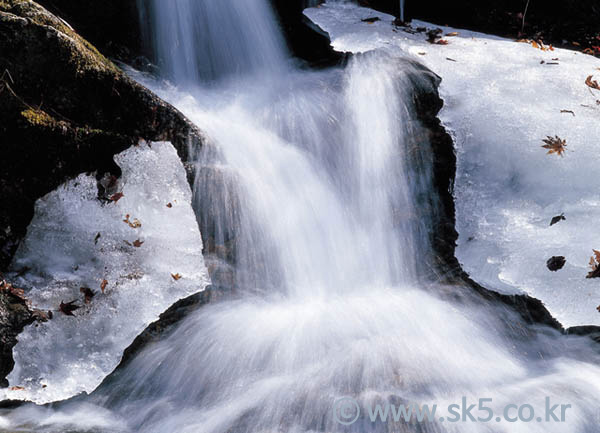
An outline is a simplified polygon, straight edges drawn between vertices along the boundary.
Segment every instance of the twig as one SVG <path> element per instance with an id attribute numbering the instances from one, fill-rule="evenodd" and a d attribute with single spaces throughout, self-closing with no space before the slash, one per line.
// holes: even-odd
<path id="1" fill-rule="evenodd" d="M 530 3 L 530 0 L 527 0 L 527 1 L 524 13 L 523 14 L 522 24 L 521 33 L 525 32 L 524 31 L 525 22 L 527 13 L 528 12 L 528 8 Z"/>

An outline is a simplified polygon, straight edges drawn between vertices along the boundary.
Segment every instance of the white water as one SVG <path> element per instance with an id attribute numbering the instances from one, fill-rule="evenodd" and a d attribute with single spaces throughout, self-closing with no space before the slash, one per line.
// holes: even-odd
<path id="1" fill-rule="evenodd" d="M 443 292 L 465 293 L 460 287 L 444 288 L 420 280 L 420 263 L 427 257 L 429 220 L 423 217 L 414 199 L 429 191 L 428 145 L 412 140 L 419 128 L 413 120 L 411 70 L 404 60 L 382 50 L 355 57 L 347 68 L 318 72 L 283 71 L 262 78 L 240 79 L 216 86 L 212 80 L 194 87 L 156 88 L 205 130 L 211 141 L 198 155 L 198 181 L 215 182 L 214 188 L 196 187 L 197 214 L 216 210 L 212 198 L 223 200 L 218 221 L 237 221 L 237 288 L 248 293 L 239 300 L 206 306 L 187 318 L 169 338 L 146 349 L 126 368 L 119 382 L 98 392 L 84 404 L 73 403 L 56 413 L 27 408 L 9 414 L 9 425 L 30 427 L 35 419 L 35 431 L 63 431 L 65 425 L 107 431 L 174 432 L 367 432 L 374 431 L 595 433 L 600 376 L 598 355 L 588 340 L 562 337 L 547 329 L 537 335 L 509 312 L 468 302 L 454 304 L 440 298 Z M 574 405 L 565 423 L 436 423 L 419 426 L 371 424 L 364 418 L 349 428 L 335 424 L 331 411 L 335 398 L 350 395 L 365 403 L 386 400 L 446 405 L 459 402 L 463 395 L 475 404 L 477 398 L 492 398 L 496 414 L 508 403 L 531 404 L 541 410 L 548 395 L 554 402 Z M 228 229 L 215 227 L 216 238 Z M 184 70 L 181 63 L 174 63 L 173 70 Z"/>

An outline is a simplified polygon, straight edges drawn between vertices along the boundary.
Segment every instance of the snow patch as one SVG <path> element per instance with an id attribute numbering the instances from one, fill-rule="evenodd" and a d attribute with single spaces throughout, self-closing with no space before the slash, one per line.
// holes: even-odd
<path id="1" fill-rule="evenodd" d="M 457 257 L 474 279 L 490 288 L 509 293 L 527 293 L 542 300 L 554 316 L 566 326 L 600 324 L 600 316 L 595 309 L 600 303 L 600 280 L 586 279 L 592 249 L 600 249 L 600 193 L 597 186 L 598 156 L 600 149 L 600 94 L 584 84 L 589 74 L 600 78 L 600 59 L 577 52 L 560 49 L 544 51 L 531 45 L 480 33 L 440 26 L 414 20 L 411 27 L 440 28 L 449 45 L 435 45 L 427 42 L 425 32 L 411 33 L 392 25 L 393 17 L 348 3 L 331 1 L 320 7 L 305 10 L 305 15 L 330 34 L 333 47 L 338 51 L 361 52 L 376 49 L 389 49 L 403 52 L 421 62 L 442 77 L 440 93 L 445 102 L 440 118 L 455 140 L 458 163 L 455 193 L 457 212 L 457 229 L 460 234 Z M 548 136 L 558 136 L 568 141 L 566 156 L 547 155 L 542 140 Z M 566 256 L 567 263 L 561 271 L 549 272 L 545 262 L 552 256 Z M 564 212 L 567 220 L 550 227 L 551 218 Z M 360 20 L 375 16 L 381 20 L 371 24 Z M 445 36 L 456 31 L 459 36 Z"/>
<path id="2" fill-rule="evenodd" d="M 124 194 L 117 202 L 99 202 L 95 176 L 83 174 L 37 201 L 34 218 L 12 264 L 15 270 L 30 268 L 17 282 L 27 290 L 26 294 L 36 308 L 53 311 L 53 319 L 45 323 L 34 324 L 26 328 L 14 350 L 16 366 L 8 378 L 12 386 L 21 386 L 25 390 L 0 390 L 0 398 L 25 399 L 40 403 L 65 399 L 81 392 L 91 392 L 118 364 L 124 349 L 161 313 L 178 300 L 204 289 L 209 281 L 202 254 L 202 240 L 191 204 L 192 195 L 183 165 L 171 143 L 153 143 L 134 146 L 114 158 L 123 171 L 118 190 Z M 74 300 L 80 307 L 71 318 L 58 311 L 61 303 Z M 89 303 L 85 303 L 81 287 L 89 288 L 96 293 Z M 182 277 L 176 281 L 171 274 L 178 274 Z M 101 288 L 105 279 L 107 283 L 102 294 Z"/>

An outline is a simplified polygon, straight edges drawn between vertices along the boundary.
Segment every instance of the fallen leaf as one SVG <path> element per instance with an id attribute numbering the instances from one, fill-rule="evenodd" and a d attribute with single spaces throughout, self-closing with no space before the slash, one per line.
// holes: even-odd
<path id="1" fill-rule="evenodd" d="M 581 44 L 577 42 L 573 41 L 575 42 L 572 42 L 572 45 L 577 46 L 581 46 Z"/>
<path id="2" fill-rule="evenodd" d="M 436 42 L 435 43 L 435 44 L 440 45 L 447 45 L 450 43 L 447 40 L 441 39 Z"/>
<path id="3" fill-rule="evenodd" d="M 178 273 L 176 274 L 171 274 L 172 278 L 176 281 L 177 281 L 183 277 Z"/>
<path id="4" fill-rule="evenodd" d="M 378 17 L 368 17 L 370 18 L 361 19 L 362 22 L 365 22 L 369 24 L 372 24 L 378 21 L 380 21 L 380 18 Z"/>
<path id="5" fill-rule="evenodd" d="M 166 206 L 168 207 L 166 208 L 172 208 L 173 207 L 172 203 L 168 203 Z"/>
<path id="6" fill-rule="evenodd" d="M 593 80 L 593 75 L 589 75 L 591 76 L 588 76 L 585 82 L 586 85 L 591 88 L 596 90 L 600 90 L 600 85 L 597 80 Z"/>
<path id="7" fill-rule="evenodd" d="M 563 268 L 566 263 L 566 258 L 563 256 L 554 256 L 547 260 L 547 266 L 550 271 L 555 272 Z"/>
<path id="8" fill-rule="evenodd" d="M 61 303 L 59 307 L 59 311 L 68 316 L 74 316 L 73 312 L 81 307 L 77 305 L 75 305 L 76 300 L 67 303 L 65 303 L 61 301 Z"/>
<path id="9" fill-rule="evenodd" d="M 142 223 L 136 218 L 132 221 L 130 220 L 130 216 L 128 213 L 123 221 L 123 222 L 127 223 L 131 228 L 138 228 L 142 226 Z"/>
<path id="10" fill-rule="evenodd" d="M 144 242 L 145 241 L 141 241 L 138 239 L 133 242 L 133 246 L 137 248 L 141 247 Z"/>
<path id="11" fill-rule="evenodd" d="M 548 136 L 547 139 L 541 140 L 546 144 L 541 147 L 549 150 L 547 154 L 551 154 L 555 153 L 562 157 L 564 152 L 566 152 L 566 147 L 568 146 L 565 140 L 560 139 L 558 136 L 552 137 Z"/>
<path id="12" fill-rule="evenodd" d="M 459 35 L 459 33 L 457 32 L 449 32 L 451 33 L 447 33 L 446 36 L 449 37 L 455 37 Z"/>
<path id="13" fill-rule="evenodd" d="M 121 192 L 118 193 L 116 193 L 110 197 L 110 200 L 116 203 L 117 202 L 125 195 Z"/>
<path id="14" fill-rule="evenodd" d="M 104 293 L 106 286 L 107 288 L 108 282 L 106 279 L 102 279 L 104 280 L 102 281 L 100 286 L 102 294 L 103 293 Z"/>
<path id="15" fill-rule="evenodd" d="M 84 296 L 84 300 L 86 304 L 89 304 L 92 300 L 96 293 L 89 288 L 87 287 L 82 287 L 81 286 L 80 291 Z"/>
<path id="16" fill-rule="evenodd" d="M 13 386 L 9 389 L 12 391 L 15 391 L 24 390 L 25 388 L 21 386 Z"/>
<path id="17" fill-rule="evenodd" d="M 564 215 L 565 214 L 561 214 L 561 215 L 553 217 L 551 221 L 550 226 L 552 226 L 562 221 L 566 220 L 566 219 Z"/>
<path id="18" fill-rule="evenodd" d="M 590 279 L 595 278 L 600 278 L 600 251 L 594 250 L 593 251 L 594 255 L 590 258 L 589 266 L 591 267 L 591 271 L 588 274 L 586 278 Z"/>
<path id="19" fill-rule="evenodd" d="M 571 110 L 560 110 L 561 113 L 569 113 L 573 115 L 574 117 L 576 116 L 574 112 Z"/>

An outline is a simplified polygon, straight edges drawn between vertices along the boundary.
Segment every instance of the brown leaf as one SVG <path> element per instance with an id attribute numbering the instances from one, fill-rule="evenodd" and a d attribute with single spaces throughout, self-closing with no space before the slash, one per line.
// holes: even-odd
<path id="1" fill-rule="evenodd" d="M 173 207 L 172 203 L 168 203 L 166 206 L 169 208 L 172 208 Z"/>
<path id="2" fill-rule="evenodd" d="M 10 388 L 11 391 L 15 391 L 24 390 L 25 388 L 21 386 L 14 386 Z"/>
<path id="3" fill-rule="evenodd" d="M 178 273 L 176 274 L 171 274 L 172 278 L 176 281 L 177 281 L 183 277 Z"/>
<path id="4" fill-rule="evenodd" d="M 551 154 L 555 153 L 560 156 L 564 156 L 563 153 L 565 153 L 567 149 L 565 148 L 568 146 L 565 140 L 562 139 L 557 136 L 553 137 L 548 136 L 547 139 L 541 140 L 546 144 L 541 147 L 549 150 L 547 154 Z"/>
<path id="5" fill-rule="evenodd" d="M 590 259 L 589 265 L 592 270 L 589 272 L 586 278 L 590 279 L 593 278 L 600 278 L 600 251 L 594 250 L 593 251 L 594 254 Z"/>
<path id="6" fill-rule="evenodd" d="M 593 75 L 589 75 L 591 76 L 588 76 L 585 82 L 586 85 L 591 88 L 596 90 L 600 90 L 600 85 L 597 80 L 593 80 Z"/>
<path id="7" fill-rule="evenodd" d="M 144 242 L 145 241 L 141 241 L 138 239 L 133 242 L 133 246 L 137 248 L 141 247 Z"/>
<path id="8" fill-rule="evenodd" d="M 73 312 L 81 307 L 77 305 L 75 305 L 76 300 L 67 303 L 65 303 L 61 301 L 61 303 L 59 307 L 59 311 L 68 316 L 74 316 Z"/>
<path id="9" fill-rule="evenodd" d="M 447 45 L 450 43 L 447 40 L 441 39 L 436 42 L 435 43 L 435 44 L 440 45 Z"/>
<path id="10" fill-rule="evenodd" d="M 116 203 L 117 202 L 125 195 L 121 192 L 118 193 L 116 193 L 110 197 L 110 200 Z"/>
<path id="11" fill-rule="evenodd" d="M 80 291 L 84 296 L 84 300 L 86 304 L 89 304 L 92 300 L 96 293 L 89 288 L 87 287 L 82 287 L 81 286 Z"/>
<path id="12" fill-rule="evenodd" d="M 106 279 L 102 279 L 104 280 L 102 281 L 100 286 L 102 294 L 103 293 L 104 293 L 106 286 L 107 288 L 108 282 Z"/>
<path id="13" fill-rule="evenodd" d="M 451 33 L 447 33 L 446 36 L 449 37 L 455 37 L 459 35 L 459 33 L 457 32 L 449 32 Z"/>
<path id="14" fill-rule="evenodd" d="M 597 309 L 598 312 L 600 312 L 600 306 L 598 306 Z"/>
<path id="15" fill-rule="evenodd" d="M 122 221 L 128 224 L 131 228 L 138 228 L 142 226 L 142 223 L 136 218 L 135 217 L 133 221 L 130 220 L 130 215 L 128 214 L 126 214 L 125 219 Z"/>

